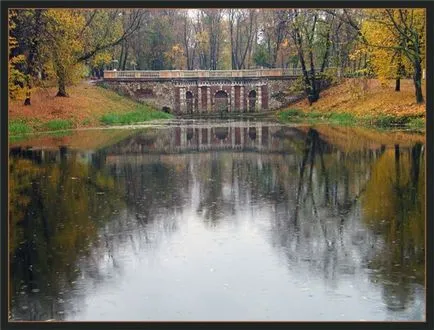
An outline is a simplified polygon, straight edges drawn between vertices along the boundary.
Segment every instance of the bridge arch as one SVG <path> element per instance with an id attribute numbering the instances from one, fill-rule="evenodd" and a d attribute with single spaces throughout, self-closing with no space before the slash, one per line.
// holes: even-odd
<path id="1" fill-rule="evenodd" d="M 186 107 L 187 113 L 193 113 L 194 106 L 194 97 L 192 92 L 191 91 L 187 91 L 185 96 L 186 98 Z"/>
<path id="2" fill-rule="evenodd" d="M 255 90 L 251 90 L 248 95 L 248 112 L 254 112 L 256 107 L 257 95 Z"/>
<path id="3" fill-rule="evenodd" d="M 216 92 L 214 96 L 214 110 L 217 112 L 228 112 L 229 110 L 229 96 L 227 92 L 223 90 L 220 90 Z"/>

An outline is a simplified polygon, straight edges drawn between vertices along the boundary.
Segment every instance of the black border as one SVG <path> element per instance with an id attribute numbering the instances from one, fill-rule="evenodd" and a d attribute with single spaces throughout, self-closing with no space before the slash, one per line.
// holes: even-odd
<path id="1" fill-rule="evenodd" d="M 1 7 L 1 78 L 0 143 L 1 160 L 0 165 L 1 231 L 0 249 L 1 257 L 1 297 L 0 306 L 1 318 L 0 329 L 37 329 L 41 328 L 62 329 L 94 328 L 111 329 L 126 329 L 152 327 L 205 325 L 210 326 L 219 326 L 229 325 L 250 327 L 258 325 L 267 327 L 277 325 L 299 329 L 329 328 L 334 329 L 433 329 L 433 299 L 434 295 L 432 281 L 434 277 L 433 270 L 433 249 L 432 236 L 434 232 L 433 223 L 433 203 L 434 187 L 432 174 L 434 170 L 433 133 L 434 116 L 433 109 L 433 84 L 434 62 L 433 50 L 434 32 L 434 2 L 430 0 L 396 1 L 391 0 L 371 1 L 351 1 L 347 0 L 337 1 L 299 1 L 259 1 L 255 0 L 245 1 L 238 0 L 202 1 L 192 0 L 186 1 L 130 0 L 126 1 L 112 0 L 63 1 L 57 0 L 41 1 L 0 1 Z M 8 117 L 7 74 L 8 70 L 7 55 L 7 16 L 8 8 L 25 8 L 35 8 L 40 7 L 87 8 L 97 7 L 104 8 L 112 7 L 137 8 L 198 8 L 202 7 L 215 8 L 289 8 L 293 7 L 310 8 L 325 8 L 378 8 L 382 7 L 401 8 L 411 7 L 426 8 L 427 19 L 426 28 L 426 73 L 426 170 L 426 317 L 426 322 L 294 322 L 212 322 L 208 323 L 200 322 L 55 322 L 8 322 L 8 273 L 7 261 L 8 257 L 8 213 L 6 205 L 8 205 L 8 138 L 7 127 Z"/>

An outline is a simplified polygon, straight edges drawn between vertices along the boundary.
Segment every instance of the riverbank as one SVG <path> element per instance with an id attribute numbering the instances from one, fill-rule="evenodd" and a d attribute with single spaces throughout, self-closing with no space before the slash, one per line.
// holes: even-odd
<path id="1" fill-rule="evenodd" d="M 386 85 L 382 85 L 378 80 L 374 79 L 363 80 L 359 79 L 348 79 L 341 84 L 322 91 L 320 99 L 311 106 L 304 100 L 297 102 L 289 108 L 278 113 L 278 119 L 283 122 L 305 122 L 314 123 L 321 122 L 345 125 L 358 125 L 382 127 L 392 127 L 401 126 L 420 129 L 425 129 L 425 104 L 416 104 L 415 99 L 413 82 L 408 79 L 401 81 L 401 91 L 394 92 L 394 81 L 390 81 Z M 423 87 L 425 97 L 425 83 Z"/>
<path id="2" fill-rule="evenodd" d="M 33 92 L 30 106 L 24 106 L 23 101 L 19 100 L 10 102 L 8 111 L 9 117 L 9 135 L 11 136 L 35 132 L 53 131 L 89 127 L 129 124 L 157 119 L 168 119 L 174 116 L 158 111 L 148 106 L 119 95 L 112 91 L 84 82 L 68 88 L 69 97 L 56 97 L 56 88 L 37 89 Z"/>

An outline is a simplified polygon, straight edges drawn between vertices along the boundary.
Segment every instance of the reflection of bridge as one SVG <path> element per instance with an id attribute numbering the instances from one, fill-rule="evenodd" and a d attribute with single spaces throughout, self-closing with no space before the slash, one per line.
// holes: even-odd
<path id="1" fill-rule="evenodd" d="M 259 69 L 255 70 L 217 70 L 213 71 L 201 70 L 131 71 L 104 71 L 104 85 L 132 98 L 148 103 L 162 110 L 181 114 L 188 113 L 231 112 L 253 112 L 277 109 L 287 105 L 291 101 L 301 97 L 304 93 L 289 93 L 289 88 L 302 73 L 300 69 Z"/>
<path id="2" fill-rule="evenodd" d="M 241 123 L 237 123 L 221 125 L 217 124 L 203 124 L 173 127 L 165 129 L 159 134 L 158 130 L 156 134 L 140 133 L 116 144 L 106 149 L 107 154 L 161 153 L 172 153 L 223 150 L 246 151 L 273 152 L 292 152 L 294 146 L 284 142 L 289 139 L 293 142 L 299 141 L 304 143 L 306 134 L 295 128 L 286 127 L 272 124 L 269 126 L 258 123 Z"/>

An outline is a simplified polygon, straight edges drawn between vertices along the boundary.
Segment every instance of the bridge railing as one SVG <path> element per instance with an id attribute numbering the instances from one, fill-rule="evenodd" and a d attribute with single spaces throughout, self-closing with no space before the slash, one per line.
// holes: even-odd
<path id="1" fill-rule="evenodd" d="M 104 79 L 152 79 L 159 78 L 163 79 L 182 78 L 243 78 L 266 77 L 291 77 L 302 76 L 302 71 L 300 67 L 295 69 L 260 69 L 238 70 L 172 70 L 150 71 L 120 71 L 104 70 Z"/>
<path id="2" fill-rule="evenodd" d="M 104 70 L 104 79 L 110 80 L 111 79 L 156 79 L 191 78 L 233 78 L 278 77 L 297 77 L 302 76 L 302 68 L 288 68 L 284 69 L 279 68 L 275 69 L 259 69 L 237 70 L 166 70 L 154 71 L 150 70 L 146 71 L 133 70 L 129 71 Z M 325 69 L 325 73 L 333 74 L 333 75 L 345 77 L 359 77 L 367 75 L 361 71 L 360 71 L 349 68 L 342 70 L 335 67 L 329 67 Z M 319 74 L 318 68 L 314 73 Z M 307 68 L 308 73 L 310 74 L 310 68 Z"/>

